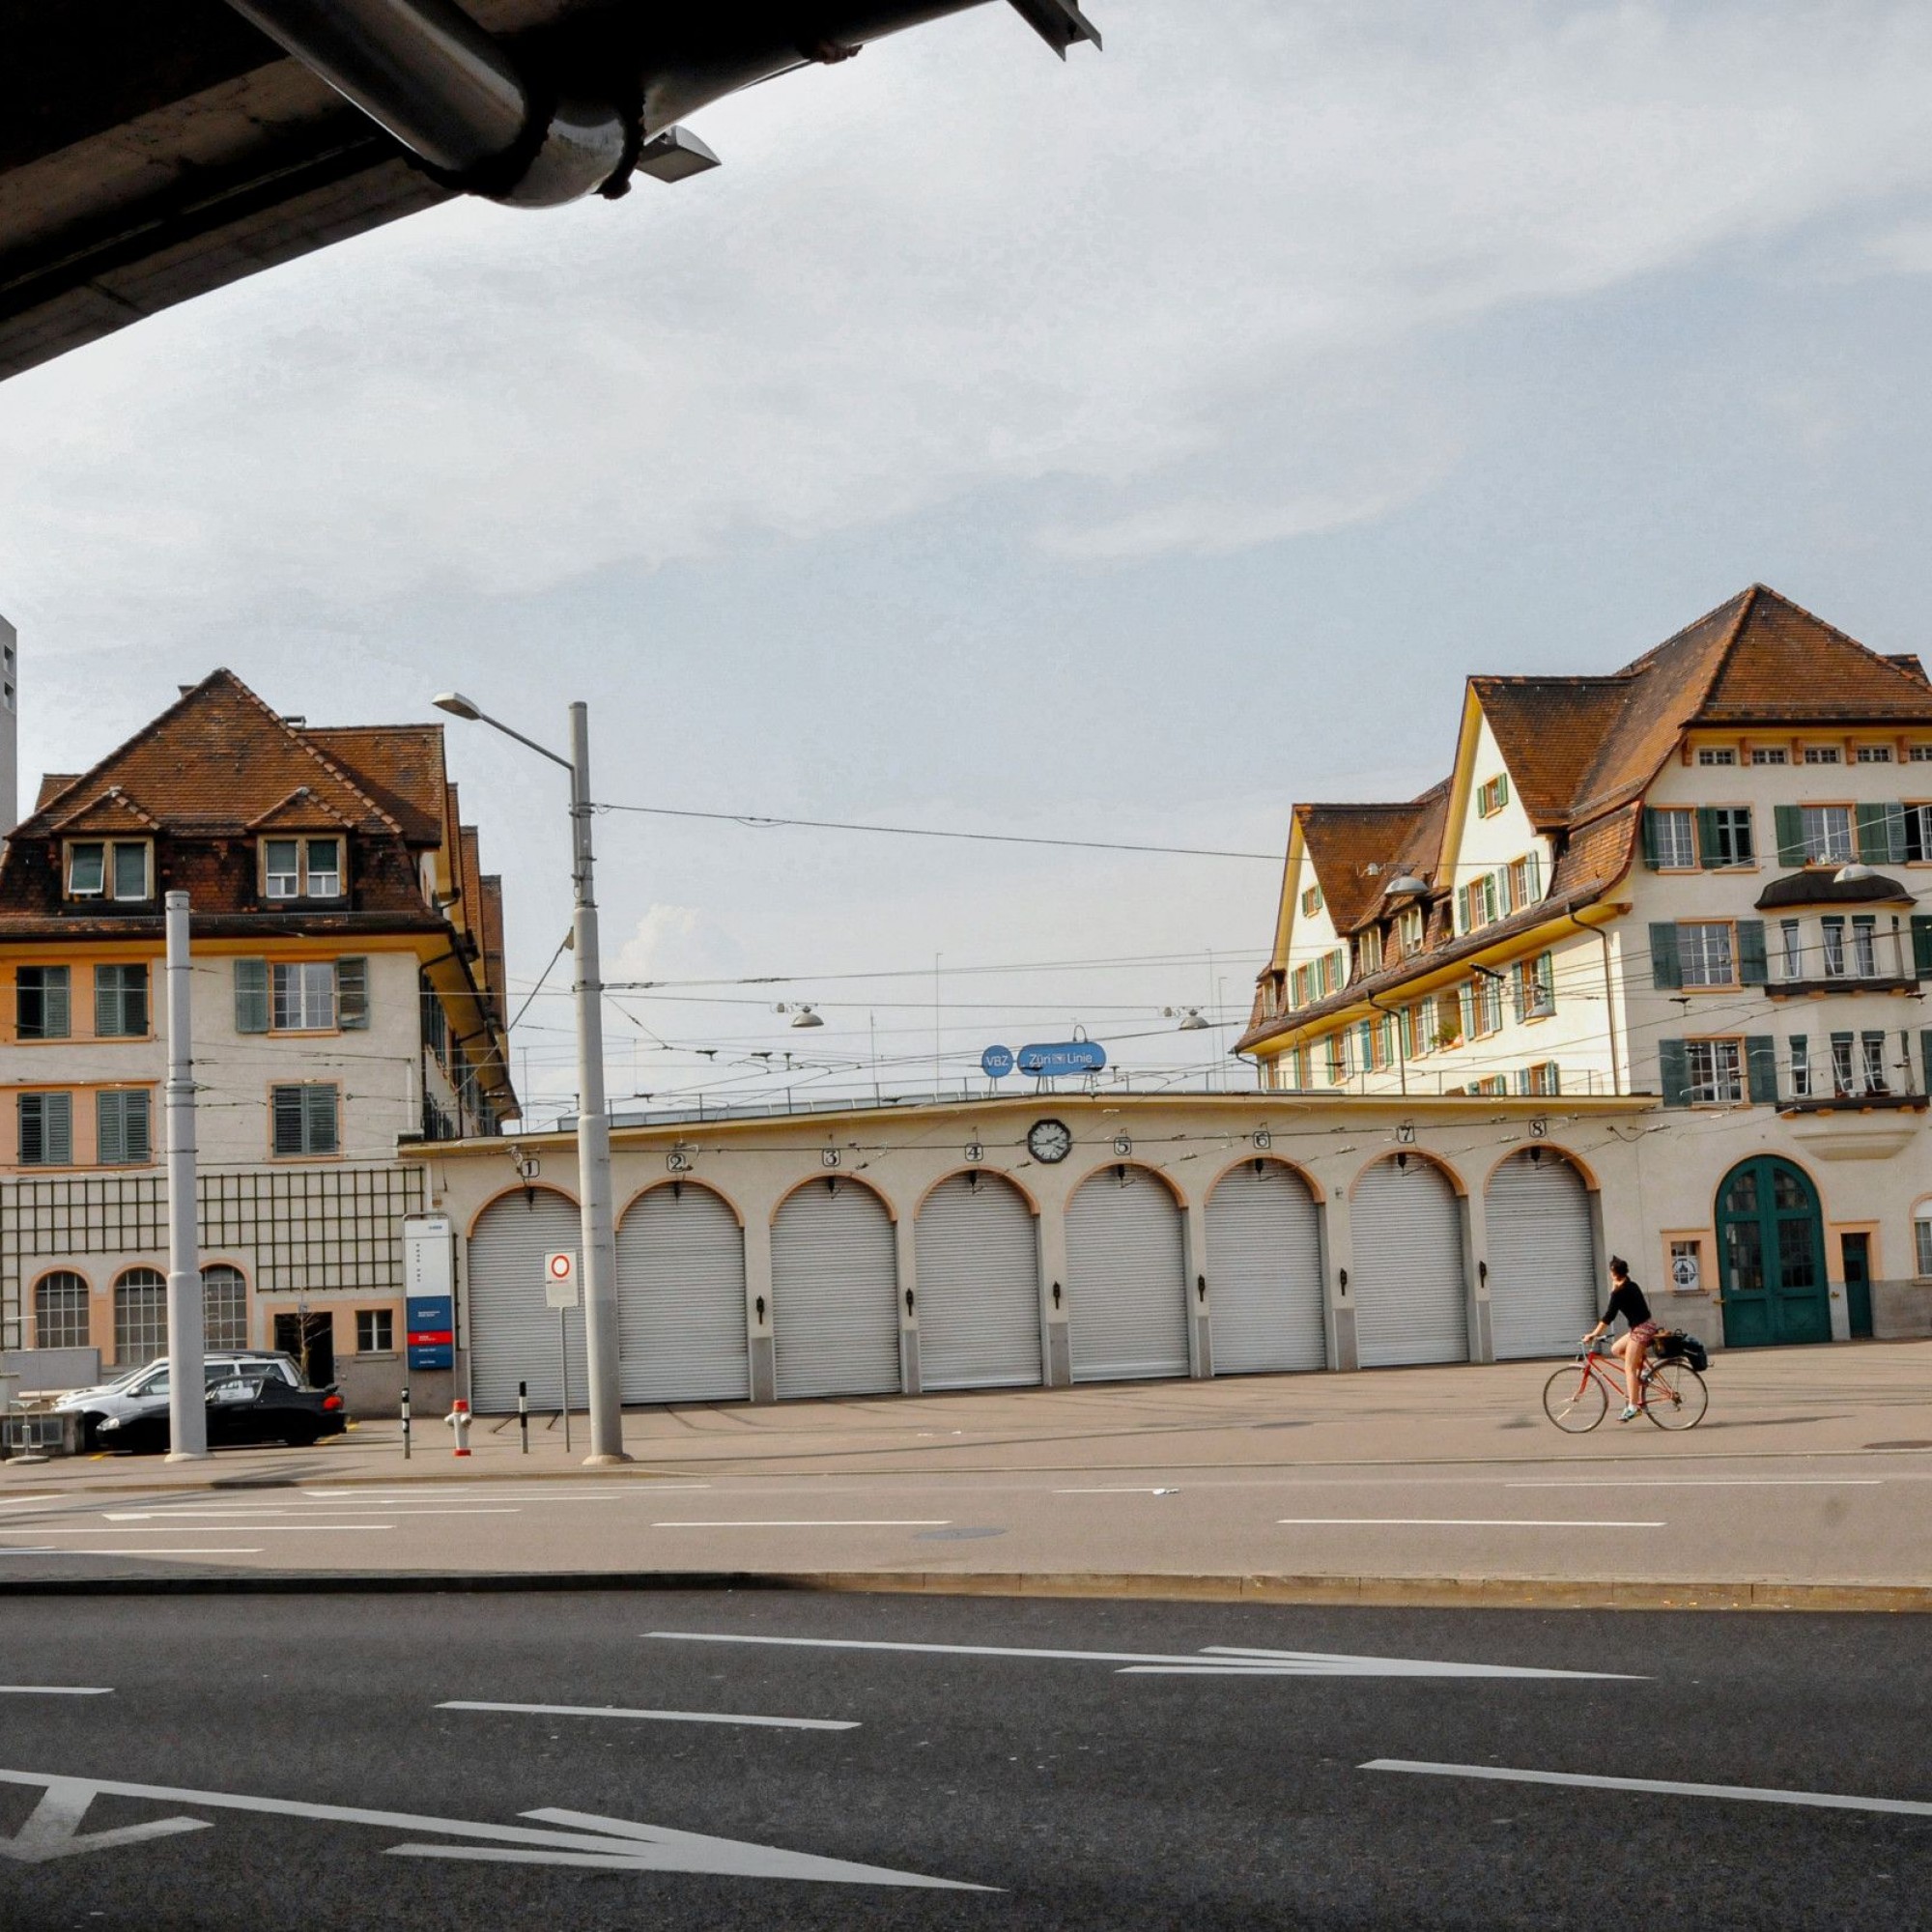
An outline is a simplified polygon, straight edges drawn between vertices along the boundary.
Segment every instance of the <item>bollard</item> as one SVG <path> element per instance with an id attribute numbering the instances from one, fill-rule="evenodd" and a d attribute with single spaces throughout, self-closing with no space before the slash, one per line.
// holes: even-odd
<path id="1" fill-rule="evenodd" d="M 520 1380 L 518 1403 L 519 1421 L 522 1442 L 522 1453 L 527 1455 L 529 1451 L 527 1381 Z"/>
<path id="2" fill-rule="evenodd" d="M 469 1439 L 469 1434 L 471 1420 L 469 1402 L 458 1397 L 453 1402 L 451 1410 L 445 1420 L 454 1433 L 455 1439 L 454 1456 L 467 1458 L 471 1455 Z"/>
<path id="3" fill-rule="evenodd" d="M 412 1440 L 411 1396 L 409 1387 L 405 1385 L 401 1391 L 400 1404 L 401 1430 L 404 1461 L 411 1460 Z"/>

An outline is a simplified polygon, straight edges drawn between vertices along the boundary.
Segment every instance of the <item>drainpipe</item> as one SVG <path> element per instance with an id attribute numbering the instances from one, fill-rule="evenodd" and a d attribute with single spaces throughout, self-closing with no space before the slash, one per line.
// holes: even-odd
<path id="1" fill-rule="evenodd" d="M 1621 1073 L 1616 1033 L 1613 976 L 1606 928 L 1589 926 L 1579 920 L 1574 907 L 1566 909 L 1566 919 L 1580 933 L 1594 934 L 1599 940 L 1602 950 L 1605 1001 L 1606 1035 L 1611 1061 L 1612 1096 L 1621 1095 Z"/>
<path id="2" fill-rule="evenodd" d="M 595 192 L 621 195 L 638 157 L 639 128 L 636 107 L 563 99 L 524 73 L 508 51 L 450 0 L 229 0 L 239 12 L 395 136 L 449 185 L 519 207 L 556 206 Z"/>

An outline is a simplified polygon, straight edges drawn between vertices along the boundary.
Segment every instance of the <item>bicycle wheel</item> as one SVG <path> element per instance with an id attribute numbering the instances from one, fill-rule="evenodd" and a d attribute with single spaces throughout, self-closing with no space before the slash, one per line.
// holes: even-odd
<path id="1" fill-rule="evenodd" d="M 1607 1398 L 1601 1379 L 1580 1364 L 1569 1364 L 1553 1372 L 1545 1385 L 1543 1400 L 1546 1412 L 1556 1426 L 1567 1433 L 1587 1433 L 1600 1425 L 1607 1409 Z"/>
<path id="2" fill-rule="evenodd" d="M 1705 1414 L 1708 1404 L 1708 1392 L 1702 1378 L 1686 1361 L 1671 1359 L 1654 1365 L 1645 1378 L 1644 1411 L 1655 1425 L 1667 1430 L 1685 1430 L 1695 1427 Z"/>

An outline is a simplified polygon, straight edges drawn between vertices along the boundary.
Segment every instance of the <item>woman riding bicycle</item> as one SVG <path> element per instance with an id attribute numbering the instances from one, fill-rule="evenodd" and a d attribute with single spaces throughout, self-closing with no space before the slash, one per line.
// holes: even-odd
<path id="1" fill-rule="evenodd" d="M 1612 1257 L 1609 1263 L 1611 1289 L 1608 1307 L 1593 1330 L 1583 1338 L 1586 1347 L 1607 1332 L 1614 1320 L 1621 1315 L 1627 1322 L 1627 1332 L 1612 1345 L 1612 1351 L 1623 1359 L 1627 1403 L 1619 1419 L 1627 1423 L 1638 1414 L 1640 1380 L 1646 1355 L 1659 1330 L 1640 1287 L 1630 1276 L 1628 1264 L 1621 1257 Z"/>

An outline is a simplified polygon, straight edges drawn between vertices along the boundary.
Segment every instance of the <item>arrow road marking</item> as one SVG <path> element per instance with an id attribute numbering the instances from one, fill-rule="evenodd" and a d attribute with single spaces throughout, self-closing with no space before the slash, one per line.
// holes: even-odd
<path id="1" fill-rule="evenodd" d="M 71 1828 L 95 1796 L 118 1796 L 432 1834 L 440 1837 L 481 1842 L 474 1846 L 410 1842 L 385 1848 L 393 1855 L 581 1865 L 634 1872 L 666 1871 L 964 1890 L 998 1889 L 740 1841 L 554 1808 L 527 1811 L 523 1816 L 587 1828 L 566 1831 L 440 1818 L 390 1811 L 1 1769 L 0 1783 L 45 1786 L 47 1795 L 18 1838 L 0 1842 L 0 1853 L 34 1861 L 206 1826 L 203 1820 L 170 1819 L 75 1838 Z"/>
<path id="2" fill-rule="evenodd" d="M 1308 1676 L 1632 1680 L 1630 1674 L 1408 1660 L 1297 1651 L 1252 1650 L 1211 1645 L 1195 1654 L 1166 1655 L 1151 1653 L 1065 1650 L 871 1640 L 848 1640 L 729 1634 L 657 1631 L 643 1634 L 655 1639 L 876 1652 L 1104 1662 L 1124 1666 L 1118 1674 L 1189 1674 L 1255 1676 Z"/>
<path id="3" fill-rule="evenodd" d="M 829 1731 L 843 1731 L 861 1727 L 856 1720 L 836 1720 L 610 1707 L 589 1707 L 464 1700 L 448 1700 L 435 1707 L 445 1710 L 639 1719 Z"/>
<path id="4" fill-rule="evenodd" d="M 77 1828 L 92 1802 L 102 1788 L 82 1779 L 48 1778 L 44 1795 L 21 1830 L 11 1839 L 0 1837 L 0 1856 L 16 1861 L 32 1863 L 211 1828 L 207 1821 L 175 1817 L 91 1833 L 77 1833 Z"/>
<path id="5" fill-rule="evenodd" d="M 1776 1789 L 1534 1771 L 1487 1766 L 1378 1759 L 1359 1766 L 1364 1770 L 1743 1801 L 1800 1806 L 1859 1810 L 1919 1817 L 1932 1817 L 1932 1803 Z"/>

